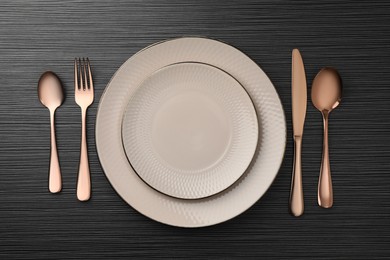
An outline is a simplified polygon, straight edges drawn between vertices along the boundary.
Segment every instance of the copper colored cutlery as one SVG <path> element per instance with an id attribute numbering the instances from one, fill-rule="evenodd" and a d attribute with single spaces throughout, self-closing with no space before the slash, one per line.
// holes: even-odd
<path id="1" fill-rule="evenodd" d="M 91 193 L 91 182 L 89 166 L 88 155 L 87 143 L 86 136 L 86 115 L 88 107 L 93 103 L 94 97 L 94 92 L 93 83 L 89 59 L 82 59 L 78 58 L 80 59 L 75 59 L 74 64 L 75 88 L 75 101 L 81 107 L 82 122 L 81 145 L 81 149 L 79 167 L 77 187 L 77 198 L 81 201 L 85 201 L 89 200 Z"/>
<path id="2" fill-rule="evenodd" d="M 332 68 L 326 67 L 319 71 L 312 83 L 311 97 L 313 105 L 321 112 L 323 119 L 323 147 L 322 160 L 318 184 L 318 205 L 324 208 L 330 208 L 333 204 L 333 192 L 330 165 L 328 143 L 328 119 L 330 112 L 338 106 L 341 100 L 342 90 L 342 84 L 340 76 L 336 70 Z M 292 173 L 289 207 L 291 214 L 297 217 L 304 213 L 304 200 L 302 180 L 302 165 L 301 155 L 303 134 L 307 105 L 307 85 L 304 65 L 302 57 L 298 49 L 293 49 L 292 54 L 292 116 L 294 147 L 294 161 Z M 87 141 L 86 136 L 86 120 L 87 110 L 94 100 L 94 89 L 90 63 L 88 58 L 76 58 L 74 61 L 74 68 L 75 102 L 81 107 L 81 121 L 82 125 L 81 134 L 81 146 L 77 185 L 77 198 L 81 201 L 86 201 L 90 199 L 91 193 L 91 181 L 88 157 Z M 62 187 L 61 174 L 58 157 L 56 143 L 54 119 L 56 109 L 61 105 L 64 99 L 64 95 L 61 83 L 58 77 L 52 72 L 45 72 L 41 77 L 38 84 L 38 95 L 42 104 L 48 108 L 50 112 L 51 132 L 51 151 L 49 175 L 49 188 L 50 192 L 55 193 L 60 191 Z"/>
<path id="3" fill-rule="evenodd" d="M 328 118 L 331 111 L 338 106 L 341 100 L 342 86 L 341 77 L 335 69 L 331 68 L 322 68 L 313 81 L 311 95 L 313 105 L 320 111 L 323 117 L 323 125 L 324 129 L 323 140 L 323 150 L 319 181 L 318 186 L 318 203 L 321 207 L 328 208 L 332 207 L 333 203 L 333 192 L 329 159 L 328 140 Z"/>
<path id="4" fill-rule="evenodd" d="M 324 208 L 330 208 L 333 204 L 333 192 L 329 159 L 328 140 L 328 118 L 331 111 L 338 106 L 341 100 L 342 88 L 341 77 L 335 69 L 327 67 L 321 70 L 314 79 L 312 85 L 311 97 L 313 105 L 322 113 L 324 130 L 323 139 L 323 150 L 321 167 L 318 185 L 318 205 Z M 304 210 L 304 205 L 302 181 L 301 158 L 301 148 L 307 101 L 307 93 L 306 78 L 303 61 L 299 51 L 295 48 L 292 53 L 292 117 L 294 145 L 294 163 L 291 183 L 290 202 L 290 212 L 297 217 L 303 214 Z"/>
<path id="5" fill-rule="evenodd" d="M 86 134 L 86 115 L 88 107 L 93 103 L 94 94 L 93 82 L 89 58 L 79 59 L 74 60 L 75 92 L 75 101 L 81 107 L 82 123 L 81 144 L 81 148 L 77 187 L 77 198 L 81 201 L 88 201 L 91 195 L 91 183 L 88 156 Z M 56 143 L 55 126 L 55 111 L 62 103 L 64 99 L 64 94 L 61 82 L 56 74 L 50 71 L 43 73 L 38 82 L 38 97 L 42 104 L 48 108 L 50 112 L 51 134 L 51 151 L 49 173 L 49 188 L 50 192 L 55 193 L 60 192 L 62 188 L 62 181 Z"/>
<path id="6" fill-rule="evenodd" d="M 300 53 L 298 49 L 294 49 L 292 53 L 292 115 L 293 127 L 294 149 L 294 162 L 292 176 L 290 196 L 290 211 L 295 216 L 299 216 L 303 214 L 304 210 L 304 205 L 302 181 L 301 154 L 302 141 L 304 124 L 306 112 L 307 100 L 307 93 L 306 78 L 303 61 Z"/>
<path id="7" fill-rule="evenodd" d="M 62 187 L 62 179 L 57 150 L 55 128 L 55 112 L 57 108 L 61 105 L 64 99 L 64 95 L 61 82 L 56 74 L 50 71 L 43 73 L 39 80 L 38 85 L 38 96 L 42 104 L 48 108 L 50 112 L 51 136 L 51 151 L 49 173 L 49 191 L 53 193 L 60 192 Z"/>

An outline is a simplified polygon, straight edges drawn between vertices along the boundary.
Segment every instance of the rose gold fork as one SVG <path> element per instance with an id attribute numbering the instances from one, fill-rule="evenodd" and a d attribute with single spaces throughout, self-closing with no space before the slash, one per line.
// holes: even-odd
<path id="1" fill-rule="evenodd" d="M 88 108 L 93 102 L 94 98 L 94 94 L 93 83 L 89 59 L 80 58 L 76 58 L 74 62 L 75 86 L 75 99 L 76 103 L 80 106 L 82 115 L 82 124 L 81 147 L 80 159 L 78 176 L 77 189 L 77 198 L 81 201 L 85 201 L 89 200 L 91 193 L 91 182 L 88 158 L 87 142 L 86 137 L 86 113 Z"/>

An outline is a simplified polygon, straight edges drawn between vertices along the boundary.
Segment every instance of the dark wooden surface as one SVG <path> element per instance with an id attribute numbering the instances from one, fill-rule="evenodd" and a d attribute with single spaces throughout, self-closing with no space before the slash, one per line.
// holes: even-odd
<path id="1" fill-rule="evenodd" d="M 260 258 L 271 259 L 390 259 L 390 254 L 390 44 L 390 2 L 386 1 L 209 1 L 150 1 L 45 1 L 1 0 L 0 5 L 0 259 L 86 259 L 138 257 Z M 281 97 L 286 113 L 288 129 L 288 142 L 284 162 L 277 178 L 268 193 L 248 211 L 227 223 L 200 229 L 184 229 L 167 226 L 154 222 L 139 214 L 120 199 L 108 182 L 100 166 L 94 144 L 94 125 L 99 98 L 112 75 L 125 60 L 142 48 L 157 41 L 184 35 L 201 35 L 225 41 L 239 48 L 257 62 L 270 77 Z M 287 206 L 292 164 L 290 77 L 291 50 L 295 47 L 300 48 L 304 58 L 309 86 L 317 71 L 324 66 L 334 66 L 339 70 L 344 82 L 344 98 L 339 108 L 330 115 L 330 149 L 334 183 L 335 203 L 334 208 L 327 210 L 319 208 L 316 201 L 316 189 L 321 156 L 322 125 L 320 113 L 315 110 L 309 100 L 303 147 L 303 164 L 306 211 L 302 218 L 289 216 Z M 93 198 L 87 204 L 77 201 L 75 191 L 80 139 L 80 112 L 74 101 L 73 88 L 73 57 L 88 56 L 92 60 L 97 99 L 88 113 L 88 137 L 93 186 Z M 49 153 L 49 113 L 38 101 L 36 88 L 39 75 L 46 70 L 54 70 L 63 81 L 67 99 L 57 112 L 57 132 L 59 152 L 63 175 L 63 191 L 56 195 L 49 194 L 47 188 L 47 176 Z"/>

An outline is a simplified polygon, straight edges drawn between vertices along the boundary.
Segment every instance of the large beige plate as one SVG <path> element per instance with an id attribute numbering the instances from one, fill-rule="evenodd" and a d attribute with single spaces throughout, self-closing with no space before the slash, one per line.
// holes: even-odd
<path id="1" fill-rule="evenodd" d="M 122 130 L 123 144 L 130 163 L 138 175 L 148 184 L 162 193 L 175 197 L 185 199 L 197 199 L 211 196 L 224 190 L 234 183 L 245 171 L 251 162 L 257 145 L 258 135 L 258 126 L 257 115 L 249 96 L 242 86 L 231 76 L 218 68 L 200 63 L 187 63 L 170 64 L 154 73 L 133 90 L 123 119 Z"/>
<path id="2" fill-rule="evenodd" d="M 267 191 L 277 174 L 283 158 L 286 141 L 286 125 L 283 109 L 279 98 L 271 82 L 264 72 L 248 57 L 237 49 L 221 42 L 203 38 L 180 38 L 156 44 L 143 50 L 126 61 L 111 79 L 100 101 L 96 124 L 96 143 L 99 157 L 103 168 L 107 177 L 114 188 L 123 199 L 136 210 L 154 220 L 171 225 L 185 227 L 198 227 L 216 224 L 235 217 L 249 208 Z M 259 125 L 259 136 L 258 145 L 253 160 L 244 175 L 226 190 L 211 197 L 195 200 L 186 200 L 174 198 L 163 194 L 150 187 L 136 174 L 128 162 L 123 148 L 121 134 L 121 121 L 132 90 L 141 84 L 149 75 L 166 66 L 182 62 L 198 62 L 212 65 L 225 71 L 234 77 L 243 86 L 250 96 L 257 112 Z"/>

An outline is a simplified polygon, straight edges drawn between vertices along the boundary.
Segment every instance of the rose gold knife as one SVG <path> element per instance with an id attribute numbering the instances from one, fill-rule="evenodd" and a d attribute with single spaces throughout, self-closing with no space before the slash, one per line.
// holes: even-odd
<path id="1" fill-rule="evenodd" d="M 302 181 L 301 158 L 301 148 L 304 124 L 307 104 L 307 91 L 306 78 L 303 61 L 300 53 L 298 49 L 294 49 L 292 52 L 292 120 L 293 126 L 294 148 L 294 161 L 291 184 L 290 199 L 290 210 L 293 215 L 298 217 L 304 213 L 304 205 Z"/>

